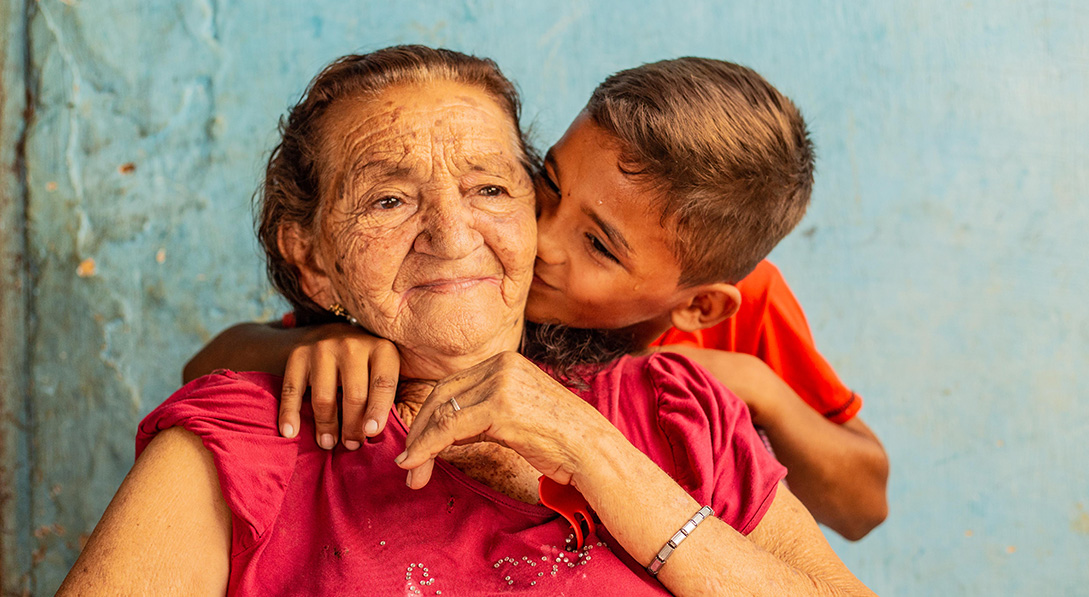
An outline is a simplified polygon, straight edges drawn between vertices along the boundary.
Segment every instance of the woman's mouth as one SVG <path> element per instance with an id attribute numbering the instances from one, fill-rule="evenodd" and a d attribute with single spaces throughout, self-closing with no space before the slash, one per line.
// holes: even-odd
<path id="1" fill-rule="evenodd" d="M 499 281 L 496 277 L 490 276 L 443 278 L 428 281 L 421 283 L 415 285 L 413 289 L 427 292 L 438 293 L 456 293 L 463 292 L 482 284 L 486 284 L 490 283 L 498 285 Z"/>

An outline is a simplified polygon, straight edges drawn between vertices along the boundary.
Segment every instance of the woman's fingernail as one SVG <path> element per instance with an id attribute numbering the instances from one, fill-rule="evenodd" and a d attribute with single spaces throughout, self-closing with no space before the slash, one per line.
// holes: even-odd
<path id="1" fill-rule="evenodd" d="M 406 485 L 410 488 L 412 488 L 412 483 L 413 471 L 411 470 L 407 473 L 406 480 Z"/>
<path id="2" fill-rule="evenodd" d="M 366 422 L 364 431 L 367 436 L 374 436 L 378 431 L 378 422 L 372 419 Z"/>
<path id="3" fill-rule="evenodd" d="M 358 449 L 361 445 L 359 441 L 351 440 L 345 440 L 344 445 L 347 449 L 353 451 Z"/>
<path id="4" fill-rule="evenodd" d="M 283 424 L 281 433 L 284 437 L 289 438 L 294 438 L 294 427 L 290 424 Z"/>
<path id="5" fill-rule="evenodd" d="M 397 464 L 401 464 L 407 457 L 407 451 L 404 451 L 395 458 L 395 463 Z"/>
<path id="6" fill-rule="evenodd" d="M 319 444 L 323 449 L 330 450 L 335 446 L 335 440 L 331 434 L 322 434 L 319 441 Z"/>

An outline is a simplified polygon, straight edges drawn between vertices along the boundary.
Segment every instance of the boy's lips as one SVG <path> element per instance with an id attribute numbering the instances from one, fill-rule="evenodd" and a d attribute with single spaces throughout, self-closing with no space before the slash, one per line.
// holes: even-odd
<path id="1" fill-rule="evenodd" d="M 544 281 L 540 276 L 535 273 L 532 282 L 532 286 L 543 287 L 547 289 L 554 290 L 558 290 L 556 287 Z"/>

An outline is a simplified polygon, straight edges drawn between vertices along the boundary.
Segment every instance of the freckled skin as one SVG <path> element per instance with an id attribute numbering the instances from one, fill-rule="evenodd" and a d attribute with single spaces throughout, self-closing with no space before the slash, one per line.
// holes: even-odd
<path id="1" fill-rule="evenodd" d="M 317 259 L 331 282 L 329 302 L 339 302 L 369 330 L 396 343 L 404 355 L 403 376 L 442 377 L 501 351 L 516 348 L 521 337 L 523 304 L 531 281 L 535 233 L 533 183 L 521 164 L 515 126 L 492 99 L 479 90 L 448 82 L 434 82 L 424 86 L 395 87 L 384 92 L 378 98 L 342 100 L 332 105 L 322 121 L 322 195 L 335 198 L 321 215 Z"/>
<path id="2" fill-rule="evenodd" d="M 493 442 L 480 442 L 463 445 L 454 445 L 443 449 L 439 456 L 472 478 L 515 499 L 531 504 L 539 501 L 538 488 L 540 473 L 514 450 Z M 409 382 L 401 384 L 398 394 L 397 410 L 405 424 L 411 427 L 421 406 L 431 390 L 430 384 L 416 384 Z"/>
<path id="3" fill-rule="evenodd" d="M 672 232 L 668 224 L 663 226 L 654 208 L 654 196 L 619 169 L 620 154 L 614 139 L 581 114 L 552 149 L 545 170 L 547 178 L 559 189 L 559 194 L 543 180 L 538 183 L 538 256 L 535 268 L 537 277 L 528 296 L 526 319 L 537 322 L 557 322 L 574 327 L 600 329 L 628 329 L 643 337 L 642 329 L 661 330 L 668 326 L 668 311 L 681 301 L 680 266 L 671 249 Z M 611 241 L 587 211 L 593 212 L 621 233 L 629 247 Z M 613 261 L 596 251 L 588 235 L 600 241 L 620 262 Z"/>

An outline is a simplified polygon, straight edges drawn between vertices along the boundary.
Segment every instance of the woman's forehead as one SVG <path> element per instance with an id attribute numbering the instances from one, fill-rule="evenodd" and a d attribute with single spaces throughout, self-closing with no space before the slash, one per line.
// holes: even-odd
<path id="1" fill-rule="evenodd" d="M 516 125 L 505 111 L 483 91 L 463 85 L 444 81 L 409 87 L 395 87 L 369 99 L 345 99 L 335 102 L 326 113 L 323 124 L 325 158 L 333 162 L 346 160 L 353 164 L 374 164 L 373 173 L 409 167 L 414 163 L 442 159 L 460 168 L 487 169 L 505 168 L 520 161 L 520 147 Z"/>

